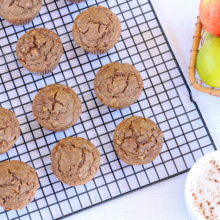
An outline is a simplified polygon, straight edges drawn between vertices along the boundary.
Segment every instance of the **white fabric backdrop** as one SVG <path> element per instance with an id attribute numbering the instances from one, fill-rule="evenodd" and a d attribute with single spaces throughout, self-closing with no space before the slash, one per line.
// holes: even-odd
<path id="1" fill-rule="evenodd" d="M 185 209 L 184 198 L 184 185 L 187 173 L 177 177 L 155 185 L 146 188 L 106 203 L 65 219 L 84 220 L 84 219 L 97 220 L 125 220 L 135 219 L 138 220 L 144 220 L 148 219 L 153 220 L 187 220 L 189 217 Z M 185 76 L 187 79 L 190 52 L 196 19 L 198 12 L 199 4 L 200 0 L 151 0 L 157 14 L 168 39 Z M 218 135 L 220 128 L 220 116 L 219 112 L 220 106 L 220 98 L 214 97 L 200 93 L 191 88 L 194 98 L 198 104 L 217 147 L 220 147 L 220 135 Z"/>

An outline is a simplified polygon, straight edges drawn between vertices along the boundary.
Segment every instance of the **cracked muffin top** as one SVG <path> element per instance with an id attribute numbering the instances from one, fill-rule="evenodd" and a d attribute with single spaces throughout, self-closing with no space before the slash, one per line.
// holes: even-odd
<path id="1" fill-rule="evenodd" d="M 33 20 L 40 10 L 42 6 L 42 4 L 41 0 L 0 0 L 0 16 L 1 16 L 5 19 L 11 23 L 15 25 L 23 25 L 28 23 Z"/>
<path id="2" fill-rule="evenodd" d="M 7 210 L 15 210 L 22 209 L 29 204 L 34 197 L 39 186 L 38 177 L 36 173 L 36 170 L 34 169 L 29 165 L 25 163 L 20 161 L 13 160 L 11 161 L 0 162 L 0 206 L 4 207 Z"/>
<path id="3" fill-rule="evenodd" d="M 2 154 L 6 152 L 11 149 L 20 135 L 20 130 L 19 123 L 14 113 L 11 111 L 2 107 L 0 107 L 0 154 Z"/>
<path id="4" fill-rule="evenodd" d="M 107 106 L 111 108 L 118 109 L 126 108 L 135 102 L 139 97 L 142 91 L 143 87 L 143 82 L 140 74 L 135 67 L 127 63 L 119 63 L 113 62 L 102 67 L 98 72 L 95 78 L 94 83 L 94 87 L 96 95 L 101 102 Z"/>
<path id="5" fill-rule="evenodd" d="M 47 86 L 40 90 L 35 97 L 33 102 L 32 109 L 34 116 L 41 126 L 49 130 L 54 131 L 59 131 L 64 130 L 74 125 L 80 117 L 82 109 L 81 102 L 79 98 L 72 88 L 65 85 L 59 84 L 54 84 Z"/>
<path id="6" fill-rule="evenodd" d="M 147 118 L 144 118 L 140 116 L 132 116 L 121 121 L 114 132 L 114 147 L 118 156 L 122 159 L 125 163 L 133 165 L 141 165 L 146 164 L 154 160 L 158 156 L 161 151 L 163 142 L 163 134 L 158 126 L 151 120 Z"/>
<path id="7" fill-rule="evenodd" d="M 101 54 L 106 52 L 113 47 L 118 41 L 120 37 L 121 33 L 121 26 L 119 18 L 110 10 L 108 8 L 100 6 L 95 6 L 97 7 L 92 7 L 86 10 L 77 16 L 74 22 L 73 29 L 72 31 L 74 40 L 76 43 L 87 51 L 91 53 Z"/>
<path id="8" fill-rule="evenodd" d="M 53 149 L 51 155 L 51 164 L 53 172 L 57 177 L 61 181 L 69 185 L 73 186 L 80 185 L 84 184 L 89 181 L 95 176 L 98 171 L 100 164 L 100 156 L 99 152 L 95 146 L 89 141 L 83 138 L 77 137 L 69 137 L 59 141 Z"/>
<path id="9" fill-rule="evenodd" d="M 29 31 L 20 38 L 17 43 L 16 48 L 16 54 L 19 61 L 23 66 L 31 72 L 41 74 L 45 74 L 51 72 L 58 64 L 61 58 L 63 51 L 62 43 L 58 35 L 52 31 L 46 28 L 36 28 Z"/>

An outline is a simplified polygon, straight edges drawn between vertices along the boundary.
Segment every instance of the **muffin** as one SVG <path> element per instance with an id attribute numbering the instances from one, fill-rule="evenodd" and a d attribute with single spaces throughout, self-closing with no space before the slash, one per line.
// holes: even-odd
<path id="1" fill-rule="evenodd" d="M 42 4 L 41 0 L 21 0 L 17 1 L 7 0 L 0 0 L 0 16 L 4 18 L 6 20 L 15 25 L 24 25 L 32 21 L 38 13 L 40 10 L 42 6 Z"/>
<path id="2" fill-rule="evenodd" d="M 53 84 L 48 86 L 47 86 L 40 90 L 35 97 L 33 102 L 32 109 L 34 116 L 41 126 L 49 130 L 54 131 L 60 131 L 65 130 L 75 124 L 81 115 L 82 109 L 81 101 L 77 95 L 73 90 L 73 89 L 65 85 L 59 84 Z"/>
<path id="3" fill-rule="evenodd" d="M 100 6 L 95 6 L 97 7 L 92 7 L 83 12 L 77 16 L 74 22 L 73 29 L 72 28 L 73 37 L 76 43 L 87 51 L 91 53 L 102 54 L 106 52 L 110 49 L 114 47 L 114 46 L 118 41 L 120 37 L 121 33 L 121 26 L 119 18 L 110 10 L 108 8 Z"/>
<path id="4" fill-rule="evenodd" d="M 73 186 L 80 185 L 84 184 L 94 178 L 99 169 L 100 163 L 100 156 L 99 152 L 95 146 L 89 141 L 83 138 L 77 137 L 69 137 L 59 141 L 53 149 L 51 155 L 51 162 L 52 170 L 59 180 L 64 183 Z"/>
<path id="5" fill-rule="evenodd" d="M 36 193 L 39 186 L 38 175 L 37 177 L 36 170 L 32 168 L 32 167 L 25 163 L 20 161 L 6 161 L 0 163 L 0 206 L 7 210 L 15 210 L 22 209 L 29 204 L 34 197 Z"/>
<path id="6" fill-rule="evenodd" d="M 2 154 L 6 152 L 11 149 L 20 135 L 20 130 L 19 123 L 14 113 L 11 111 L 2 107 L 0 107 L 0 154 Z"/>
<path id="7" fill-rule="evenodd" d="M 113 141 L 115 150 L 119 158 L 120 158 L 126 163 L 132 165 L 141 165 L 146 164 L 154 160 L 158 156 L 161 151 L 163 142 L 163 134 L 157 125 L 151 120 L 147 118 L 144 118 L 140 116 L 132 116 L 125 119 L 121 122 L 119 124 L 116 128 Z"/>
<path id="8" fill-rule="evenodd" d="M 51 72 L 58 64 L 61 58 L 63 51 L 62 43 L 58 35 L 52 31 L 46 28 L 36 28 L 29 31 L 22 36 L 18 41 L 16 47 L 16 54 L 19 61 L 25 68 L 31 72 L 39 74 L 45 74 Z"/>
<path id="9" fill-rule="evenodd" d="M 94 83 L 94 88 L 97 98 L 105 105 L 111 108 L 118 109 L 125 108 L 136 102 L 140 95 L 143 89 L 143 82 L 140 74 L 135 67 L 127 63 L 119 63 L 113 62 L 102 67 L 98 72 L 95 78 Z"/>

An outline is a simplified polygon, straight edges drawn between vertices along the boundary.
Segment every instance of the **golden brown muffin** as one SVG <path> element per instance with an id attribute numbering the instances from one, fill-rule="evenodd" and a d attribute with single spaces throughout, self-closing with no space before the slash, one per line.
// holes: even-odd
<path id="1" fill-rule="evenodd" d="M 135 67 L 127 63 L 122 64 L 120 63 L 113 62 L 102 67 L 98 72 L 95 78 L 94 83 L 94 88 L 96 95 L 101 102 L 110 108 L 119 109 L 125 108 L 136 102 L 140 95 L 143 89 L 143 82 L 140 74 Z"/>
<path id="2" fill-rule="evenodd" d="M 91 53 L 102 54 L 106 52 L 113 47 L 118 41 L 120 37 L 121 33 L 121 26 L 119 18 L 110 10 L 108 8 L 100 6 L 95 6 L 97 7 L 92 7 L 83 12 L 77 16 L 74 22 L 73 29 L 72 31 L 74 40 L 76 43 L 87 51 Z"/>
<path id="3" fill-rule="evenodd" d="M 42 6 L 42 4 L 41 0 L 0 0 L 0 16 L 4 18 L 6 20 L 15 25 L 23 25 L 28 23 L 32 21 L 38 13 L 40 10 Z"/>
<path id="4" fill-rule="evenodd" d="M 25 68 L 31 72 L 39 74 L 45 74 L 51 72 L 58 64 L 61 58 L 63 51 L 62 43 L 58 35 L 52 31 L 46 28 L 36 28 L 29 31 L 20 38 L 17 43 L 16 48 L 16 54 L 19 61 Z"/>
<path id="5" fill-rule="evenodd" d="M 114 147 L 117 154 L 125 163 L 133 165 L 141 165 L 146 164 L 154 160 L 158 156 L 161 151 L 163 142 L 163 134 L 157 125 L 151 120 L 147 118 L 144 118 L 140 116 L 132 116 L 121 121 L 114 132 Z"/>
<path id="6" fill-rule="evenodd" d="M 35 97 L 33 102 L 32 109 L 34 116 L 41 126 L 49 130 L 54 131 L 58 131 L 65 130 L 72 126 L 76 123 L 80 116 L 82 111 L 82 107 L 81 102 L 79 98 L 72 88 L 62 84 L 53 84 L 48 86 L 47 86 L 40 90 Z"/>
<path id="7" fill-rule="evenodd" d="M 29 165 L 23 162 L 19 161 L 6 161 L 0 163 L 0 206 L 4 207 L 7 210 L 15 210 L 22 209 L 29 204 L 34 197 L 36 193 L 39 186 L 38 177 L 36 173 L 36 170 L 34 169 Z"/>
<path id="8" fill-rule="evenodd" d="M 99 169 L 100 163 L 100 156 L 99 152 L 95 146 L 89 141 L 83 138 L 77 137 L 69 137 L 59 141 L 52 151 L 51 156 L 51 160 L 52 164 L 51 164 L 53 172 L 57 177 L 60 181 L 72 186 L 80 185 L 84 184 L 94 178 Z"/>
<path id="9" fill-rule="evenodd" d="M 11 149 L 17 140 L 20 135 L 20 130 L 19 123 L 14 113 L 11 111 L 7 109 L 0 107 L 0 154 L 2 154 L 6 152 Z"/>

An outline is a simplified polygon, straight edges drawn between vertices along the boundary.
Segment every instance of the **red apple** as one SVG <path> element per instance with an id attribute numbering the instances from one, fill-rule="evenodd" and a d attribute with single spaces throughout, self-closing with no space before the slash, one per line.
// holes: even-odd
<path id="1" fill-rule="evenodd" d="M 205 30 L 214 35 L 220 36 L 220 0 L 202 0 L 200 4 L 200 19 L 202 23 Z"/>

